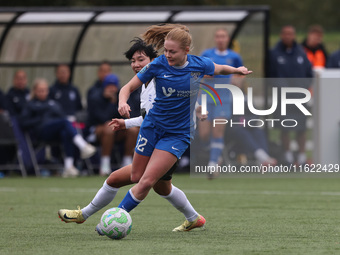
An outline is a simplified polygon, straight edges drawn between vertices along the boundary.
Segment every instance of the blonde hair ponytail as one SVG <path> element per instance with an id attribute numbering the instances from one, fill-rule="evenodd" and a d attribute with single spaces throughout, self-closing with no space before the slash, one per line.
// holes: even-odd
<path id="1" fill-rule="evenodd" d="M 154 46 L 156 50 L 157 50 L 161 49 L 164 45 L 164 41 L 167 40 L 171 40 L 178 41 L 181 45 L 182 49 L 187 47 L 191 48 L 192 38 L 189 32 L 189 28 L 187 26 L 179 24 L 159 24 L 161 25 L 156 25 L 150 26 L 144 34 L 142 34 L 142 37 L 145 42 Z"/>

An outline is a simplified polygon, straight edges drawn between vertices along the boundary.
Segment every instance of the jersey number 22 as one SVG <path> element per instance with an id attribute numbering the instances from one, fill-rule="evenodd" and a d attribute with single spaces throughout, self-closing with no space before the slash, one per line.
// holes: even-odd
<path id="1" fill-rule="evenodd" d="M 144 148 L 143 147 L 147 144 L 148 140 L 140 135 L 139 136 L 138 142 L 136 146 L 137 150 L 141 151 L 142 153 L 144 150 Z"/>

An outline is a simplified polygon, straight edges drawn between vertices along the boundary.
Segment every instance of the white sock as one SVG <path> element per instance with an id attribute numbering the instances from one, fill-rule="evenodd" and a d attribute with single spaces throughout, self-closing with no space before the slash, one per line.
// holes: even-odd
<path id="1" fill-rule="evenodd" d="M 110 160 L 110 156 L 102 156 L 101 158 L 101 162 L 100 164 L 101 168 L 105 168 L 106 166 L 110 166 L 111 163 L 110 162 L 111 158 Z"/>
<path id="2" fill-rule="evenodd" d="M 87 143 L 80 134 L 76 134 L 73 138 L 73 142 L 81 151 L 87 144 Z"/>
<path id="3" fill-rule="evenodd" d="M 263 162 L 268 161 L 268 160 L 270 157 L 265 150 L 261 149 L 257 149 L 254 153 L 256 159 L 262 163 Z"/>
<path id="4" fill-rule="evenodd" d="M 65 169 L 70 168 L 72 167 L 74 163 L 74 159 L 71 157 L 66 157 L 64 160 L 64 167 Z"/>
<path id="5" fill-rule="evenodd" d="M 114 198 L 119 189 L 120 188 L 115 188 L 108 185 L 105 181 L 102 187 L 100 188 L 95 196 L 91 202 L 85 207 L 81 209 L 84 218 L 86 219 L 90 216 L 104 207 L 110 203 Z"/>
<path id="6" fill-rule="evenodd" d="M 183 191 L 172 185 L 172 189 L 169 195 L 165 196 L 160 196 L 166 199 L 178 210 L 184 214 L 185 218 L 189 221 L 194 221 L 198 216 L 198 214 L 192 206 Z"/>
<path id="7" fill-rule="evenodd" d="M 132 156 L 128 155 L 124 155 L 122 161 L 122 166 L 126 166 L 130 164 L 132 164 L 132 158 L 133 160 Z"/>
<path id="8" fill-rule="evenodd" d="M 301 165 L 306 163 L 307 159 L 307 157 L 305 153 L 299 153 L 297 159 L 298 166 L 299 165 Z"/>
<path id="9" fill-rule="evenodd" d="M 285 160 L 289 163 L 294 163 L 294 156 L 292 152 L 290 151 L 286 151 L 285 154 Z"/>

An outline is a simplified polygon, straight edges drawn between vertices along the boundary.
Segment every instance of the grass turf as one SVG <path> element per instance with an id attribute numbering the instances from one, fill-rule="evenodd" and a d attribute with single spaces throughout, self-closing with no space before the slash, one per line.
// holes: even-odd
<path id="1" fill-rule="evenodd" d="M 61 208 L 76 208 L 77 205 L 84 206 L 91 200 L 104 181 L 102 177 L 88 177 L 72 179 L 52 178 L 5 178 L 0 180 L 0 254 L 148 254 L 340 254 L 339 236 L 340 232 L 339 220 L 340 198 L 339 180 L 335 178 L 312 179 L 294 178 L 223 178 L 210 181 L 203 178 L 191 178 L 187 175 L 177 174 L 174 178 L 174 184 L 185 191 L 187 196 L 198 212 L 205 216 L 207 223 L 206 230 L 197 229 L 186 233 L 171 233 L 172 229 L 182 223 L 184 219 L 167 201 L 159 197 L 152 191 L 144 202 L 131 212 L 133 227 L 129 236 L 121 240 L 114 240 L 96 235 L 94 229 L 103 212 L 107 209 L 118 205 L 128 188 L 121 189 L 116 198 L 111 204 L 80 225 L 61 222 L 57 215 L 57 210 Z"/>

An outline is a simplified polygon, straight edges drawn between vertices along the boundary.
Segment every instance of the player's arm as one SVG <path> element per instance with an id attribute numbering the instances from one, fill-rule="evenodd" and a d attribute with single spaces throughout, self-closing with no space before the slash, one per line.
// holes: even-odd
<path id="1" fill-rule="evenodd" d="M 113 119 L 107 124 L 110 126 L 111 126 L 113 131 L 128 129 L 134 127 L 140 127 L 143 121 L 143 117 L 141 116 L 133 118 L 129 119 Z"/>
<path id="2" fill-rule="evenodd" d="M 118 110 L 121 116 L 128 118 L 130 118 L 130 111 L 131 111 L 130 107 L 127 103 L 128 100 L 131 93 L 141 86 L 143 84 L 141 80 L 136 75 L 120 90 L 119 97 L 119 103 Z"/>
<path id="3" fill-rule="evenodd" d="M 237 68 L 227 65 L 221 65 L 214 63 L 215 68 L 214 73 L 214 75 L 225 75 L 234 74 L 247 75 L 252 73 L 252 71 L 248 70 L 246 67 L 242 66 Z"/>

